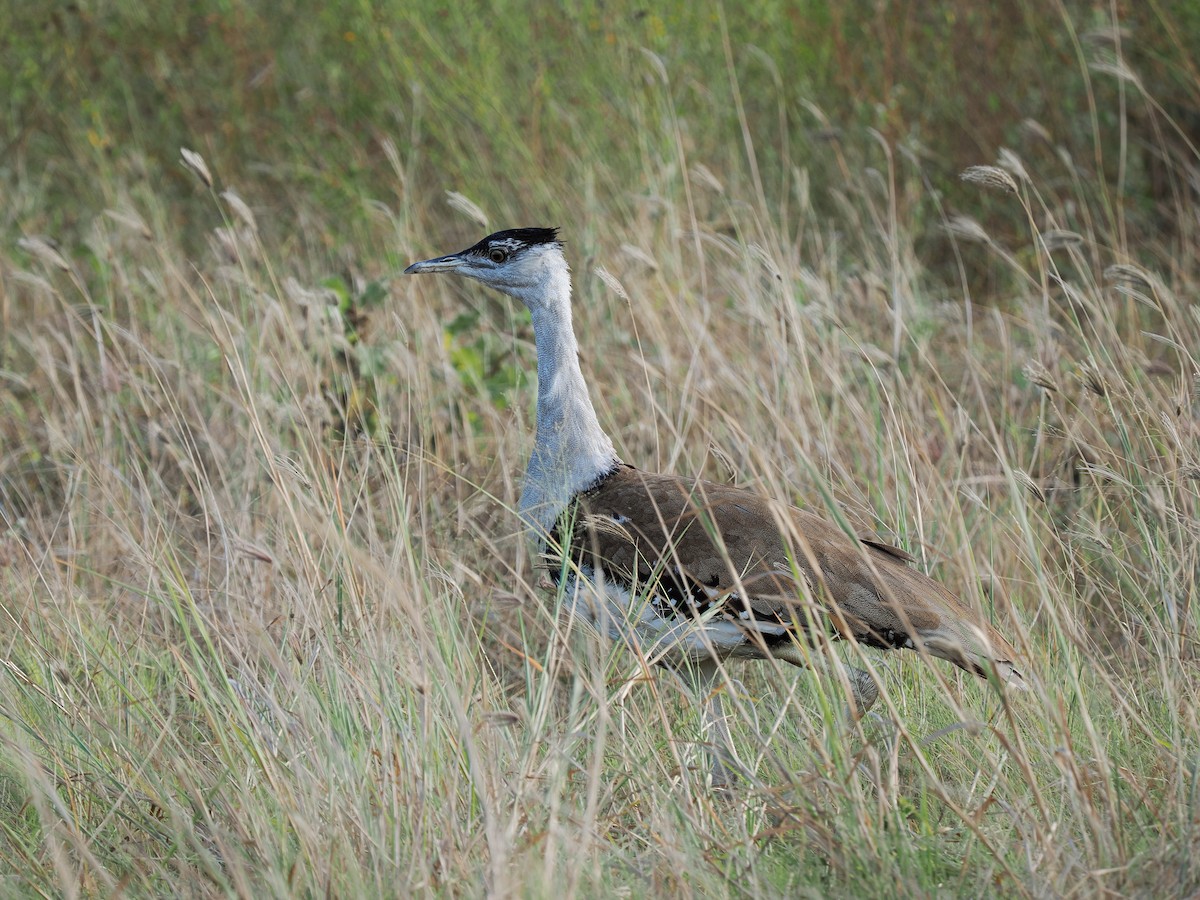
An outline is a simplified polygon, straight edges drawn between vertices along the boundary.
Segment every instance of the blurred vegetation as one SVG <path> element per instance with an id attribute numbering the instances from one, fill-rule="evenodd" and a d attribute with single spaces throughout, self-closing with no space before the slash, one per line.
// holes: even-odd
<path id="1" fill-rule="evenodd" d="M 953 281 L 955 261 L 941 236 L 938 203 L 952 211 L 964 195 L 954 176 L 969 164 L 992 162 L 1005 145 L 1048 160 L 1065 153 L 1095 172 L 1108 212 L 1144 237 L 1170 232 L 1188 210 L 1171 178 L 1170 156 L 1200 142 L 1200 92 L 1192 49 L 1200 45 L 1200 13 L 1192 2 L 921 2 L 752 0 L 740 5 L 577 2 L 552 11 L 505 0 L 455 6 L 404 2 L 132 4 L 56 2 L 0 8 L 1 95 L 0 174 L 10 196 L 17 181 L 45 184 L 34 208 L 8 203 L 0 214 L 5 235 L 45 232 L 70 243 L 81 210 L 112 203 L 113 184 L 173 191 L 173 229 L 187 235 L 196 197 L 177 161 L 181 145 L 201 151 L 223 182 L 252 185 L 254 206 L 287 212 L 301 195 L 338 219 L 361 217 L 368 198 L 408 215 L 412 197 L 453 190 L 469 196 L 499 223 L 570 220 L 574 211 L 597 206 L 628 220 L 642 214 L 660 179 L 680 179 L 662 163 L 679 159 L 743 177 L 785 221 L 795 181 L 791 160 L 804 160 L 820 208 L 846 179 L 846 154 L 885 166 L 882 147 L 920 161 L 920 177 L 938 189 L 932 195 L 901 160 L 914 189 L 898 192 L 899 214 Z M 994 228 L 1023 229 L 996 210 Z M 431 242 L 439 245 L 445 225 L 430 222 Z M 287 216 L 264 219 L 286 229 Z"/>

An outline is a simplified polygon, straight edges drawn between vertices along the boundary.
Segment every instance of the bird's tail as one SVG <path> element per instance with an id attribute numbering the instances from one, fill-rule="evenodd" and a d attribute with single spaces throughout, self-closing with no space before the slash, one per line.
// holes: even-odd
<path id="1" fill-rule="evenodd" d="M 944 624 L 932 629 L 916 629 L 921 644 L 930 655 L 944 659 L 969 672 L 985 679 L 993 677 L 1012 689 L 1024 691 L 1030 688 L 1018 665 L 1016 651 L 997 631 L 986 624 L 979 625 L 959 619 L 949 628 Z"/>

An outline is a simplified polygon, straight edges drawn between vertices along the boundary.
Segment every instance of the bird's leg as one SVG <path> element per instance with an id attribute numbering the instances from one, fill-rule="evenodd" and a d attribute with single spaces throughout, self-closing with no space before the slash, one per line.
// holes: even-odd
<path id="1" fill-rule="evenodd" d="M 704 729 L 708 744 L 708 752 L 711 759 L 710 786 L 717 791 L 726 788 L 735 780 L 736 772 L 726 761 L 732 759 L 732 739 L 723 707 L 723 698 L 720 690 L 712 690 L 705 702 L 704 717 Z"/>
<path id="2" fill-rule="evenodd" d="M 851 694 L 851 702 L 847 704 L 846 715 L 849 720 L 853 721 L 863 718 L 879 698 L 879 689 L 871 675 L 867 671 L 851 666 L 845 666 L 846 676 L 850 686 Z"/>
<path id="3" fill-rule="evenodd" d="M 844 711 L 845 718 L 852 723 L 864 717 L 879 698 L 879 689 L 871 675 L 866 671 L 846 664 L 835 658 L 828 658 L 816 647 L 811 648 L 805 653 L 797 643 L 792 643 L 773 648 L 771 652 L 774 657 L 799 667 L 806 668 L 837 678 L 839 677 L 838 667 L 844 669 L 851 695 Z"/>
<path id="4" fill-rule="evenodd" d="M 736 776 L 736 758 L 733 752 L 733 743 L 723 702 L 720 663 L 711 657 L 694 663 L 693 676 L 698 698 L 703 702 L 702 723 L 702 734 L 711 764 L 710 777 L 712 789 L 722 789 L 728 787 Z"/>

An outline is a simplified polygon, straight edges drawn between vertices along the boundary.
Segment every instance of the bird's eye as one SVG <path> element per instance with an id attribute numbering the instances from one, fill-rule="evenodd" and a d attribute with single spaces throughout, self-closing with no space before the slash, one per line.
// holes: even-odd
<path id="1" fill-rule="evenodd" d="M 499 264 L 505 262 L 508 255 L 506 251 L 500 248 L 492 248 L 489 253 L 489 258 L 495 263 Z"/>

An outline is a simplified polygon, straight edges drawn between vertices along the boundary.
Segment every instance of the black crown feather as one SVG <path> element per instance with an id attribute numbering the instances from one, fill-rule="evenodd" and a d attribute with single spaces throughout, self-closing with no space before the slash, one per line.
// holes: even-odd
<path id="1" fill-rule="evenodd" d="M 498 231 L 484 238 L 466 252 L 485 256 L 492 247 L 501 246 L 511 251 L 537 245 L 558 244 L 562 243 L 558 238 L 558 228 L 535 227 L 537 228 L 521 228 Z"/>

